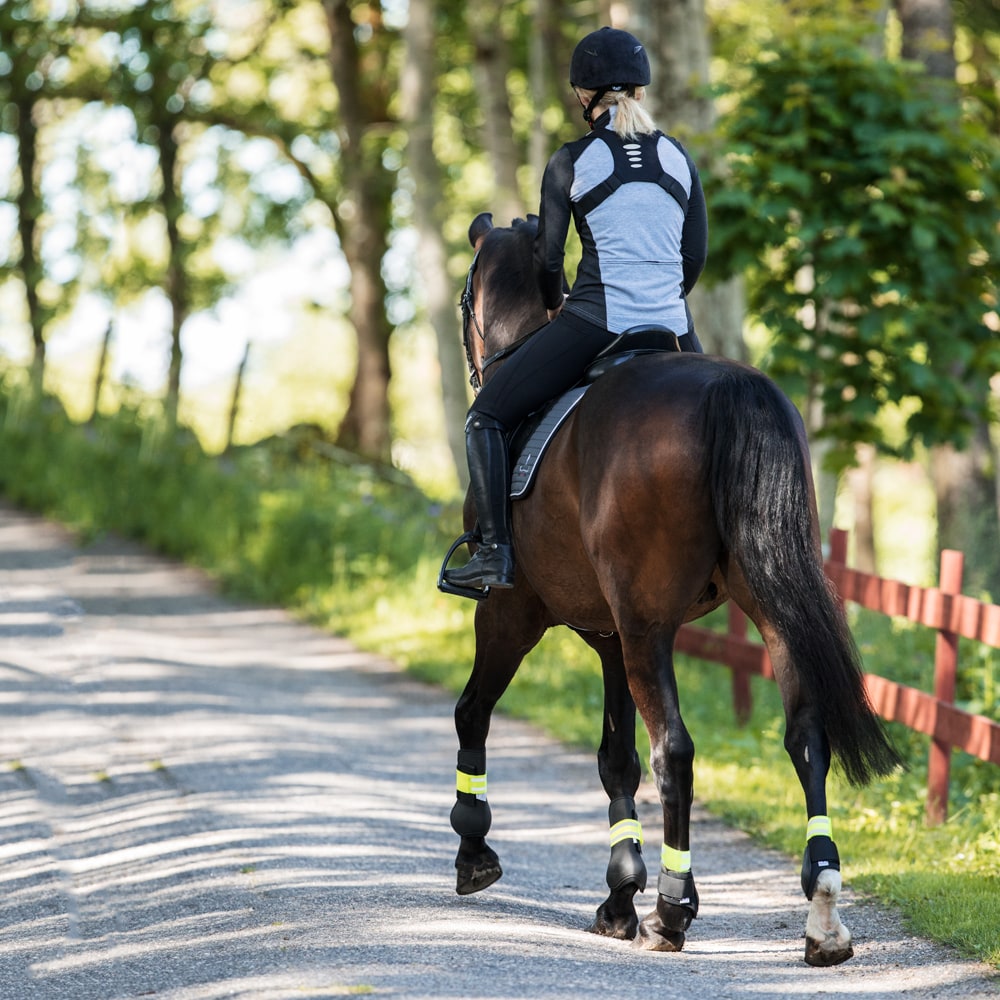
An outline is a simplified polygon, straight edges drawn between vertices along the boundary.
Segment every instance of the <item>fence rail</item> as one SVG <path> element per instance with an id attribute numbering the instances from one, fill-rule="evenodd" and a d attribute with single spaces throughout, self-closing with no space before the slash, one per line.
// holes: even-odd
<path id="1" fill-rule="evenodd" d="M 834 528 L 830 538 L 830 555 L 824 567 L 840 598 L 885 615 L 901 617 L 936 630 L 933 695 L 872 673 L 865 676 L 869 697 L 880 716 L 932 737 L 928 768 L 927 823 L 936 824 L 947 818 L 951 754 L 954 747 L 985 761 L 1000 765 L 1000 723 L 955 706 L 959 636 L 1000 649 L 1000 606 L 986 604 L 962 594 L 963 554 L 949 550 L 942 553 L 938 587 L 922 588 L 851 569 L 846 565 L 847 533 Z M 763 645 L 748 638 L 745 615 L 730 602 L 728 633 L 718 633 L 696 625 L 685 625 L 679 632 L 676 648 L 680 652 L 721 663 L 731 668 L 734 711 L 741 724 L 749 720 L 752 704 L 750 677 L 754 674 L 773 679 L 770 660 Z"/>

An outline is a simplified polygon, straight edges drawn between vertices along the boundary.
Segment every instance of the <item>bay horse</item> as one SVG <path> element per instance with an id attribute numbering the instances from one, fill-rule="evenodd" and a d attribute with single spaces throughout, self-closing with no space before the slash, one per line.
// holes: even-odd
<path id="1" fill-rule="evenodd" d="M 511 590 L 495 590 L 476 605 L 474 665 L 454 713 L 459 744 L 456 800 L 450 819 L 461 839 L 455 865 L 459 895 L 483 890 L 503 874 L 497 855 L 485 840 L 492 821 L 486 790 L 486 741 L 492 713 L 523 659 L 551 626 L 568 625 L 600 656 L 604 685 L 603 733 L 597 757 L 600 780 L 609 798 L 611 854 L 606 880 L 610 891 L 588 930 L 659 951 L 680 951 L 699 902 L 691 866 L 690 822 L 694 745 L 681 715 L 672 657 L 679 627 L 732 599 L 756 625 L 769 653 L 787 717 L 784 743 L 804 792 L 807 824 L 801 886 L 809 901 L 804 961 L 817 967 L 838 964 L 852 956 L 851 936 L 837 912 L 842 877 L 827 810 L 826 779 L 833 758 L 858 786 L 891 772 L 901 763 L 867 698 L 859 658 L 843 612 L 824 574 L 805 429 L 796 408 L 768 377 L 745 364 L 703 354 L 657 353 L 619 364 L 596 380 L 557 432 L 529 493 L 512 506 L 517 581 Z M 494 227 L 488 212 L 475 219 L 468 236 L 476 252 L 463 301 L 472 384 L 489 376 L 526 334 L 543 326 L 548 318 L 533 275 L 532 252 L 537 219 L 515 220 L 511 227 Z M 634 738 L 637 709 L 651 739 L 650 770 L 662 803 L 663 825 L 656 907 L 640 922 L 633 901 L 648 879 L 634 798 L 642 775 Z M 463 511 L 467 533 L 476 525 L 471 493 Z"/>

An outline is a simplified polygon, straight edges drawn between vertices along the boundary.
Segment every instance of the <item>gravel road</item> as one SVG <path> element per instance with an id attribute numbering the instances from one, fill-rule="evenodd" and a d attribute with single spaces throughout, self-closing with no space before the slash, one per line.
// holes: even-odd
<path id="1" fill-rule="evenodd" d="M 273 610 L 224 601 L 200 574 L 111 539 L 79 549 L 59 527 L 0 505 L 0 876 L 0 999 L 5 1000 L 115 1000 L 119 998 L 282 1000 L 301 997 L 490 998 L 494 999 L 842 997 L 976 1000 L 1000 995 L 992 970 L 908 934 L 895 914 L 849 892 L 842 913 L 855 935 L 856 958 L 835 969 L 809 969 L 801 960 L 805 914 L 795 862 L 765 850 L 699 811 L 692 845 L 703 906 L 681 955 L 649 954 L 583 932 L 604 892 L 606 805 L 591 757 L 561 747 L 524 725 L 497 717 L 489 752 L 493 837 L 507 874 L 486 893 L 460 898 L 453 892 L 455 838 L 449 826 L 455 756 L 451 698 L 402 676 L 393 666 Z M 647 834 L 655 841 L 659 810 L 646 787 L 640 807 Z M 658 842 L 645 849 L 654 869 Z"/>

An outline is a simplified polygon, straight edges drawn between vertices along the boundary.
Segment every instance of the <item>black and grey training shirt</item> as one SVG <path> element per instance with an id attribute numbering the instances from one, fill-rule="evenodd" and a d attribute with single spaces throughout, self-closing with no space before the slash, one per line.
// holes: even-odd
<path id="1" fill-rule="evenodd" d="M 704 268 L 707 251 L 707 211 L 696 166 L 680 142 L 659 132 L 624 141 L 611 129 L 611 114 L 604 114 L 589 135 L 561 147 L 551 158 L 543 175 L 538 233 L 535 244 L 535 268 L 546 306 L 551 309 L 562 301 L 564 248 L 571 217 L 580 235 L 583 254 L 564 309 L 617 334 L 639 324 L 663 324 L 680 335 L 689 332 L 685 299 Z"/>

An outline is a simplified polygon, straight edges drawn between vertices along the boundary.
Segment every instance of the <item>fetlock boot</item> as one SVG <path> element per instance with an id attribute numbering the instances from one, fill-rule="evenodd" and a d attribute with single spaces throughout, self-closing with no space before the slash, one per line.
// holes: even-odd
<path id="1" fill-rule="evenodd" d="M 514 586 L 514 564 L 509 499 L 509 460 L 505 428 L 490 417 L 473 414 L 466 425 L 466 446 L 471 485 L 482 539 L 468 564 L 460 568 L 447 570 L 443 577 L 450 585 L 466 588 L 494 587 L 507 590 Z"/>

